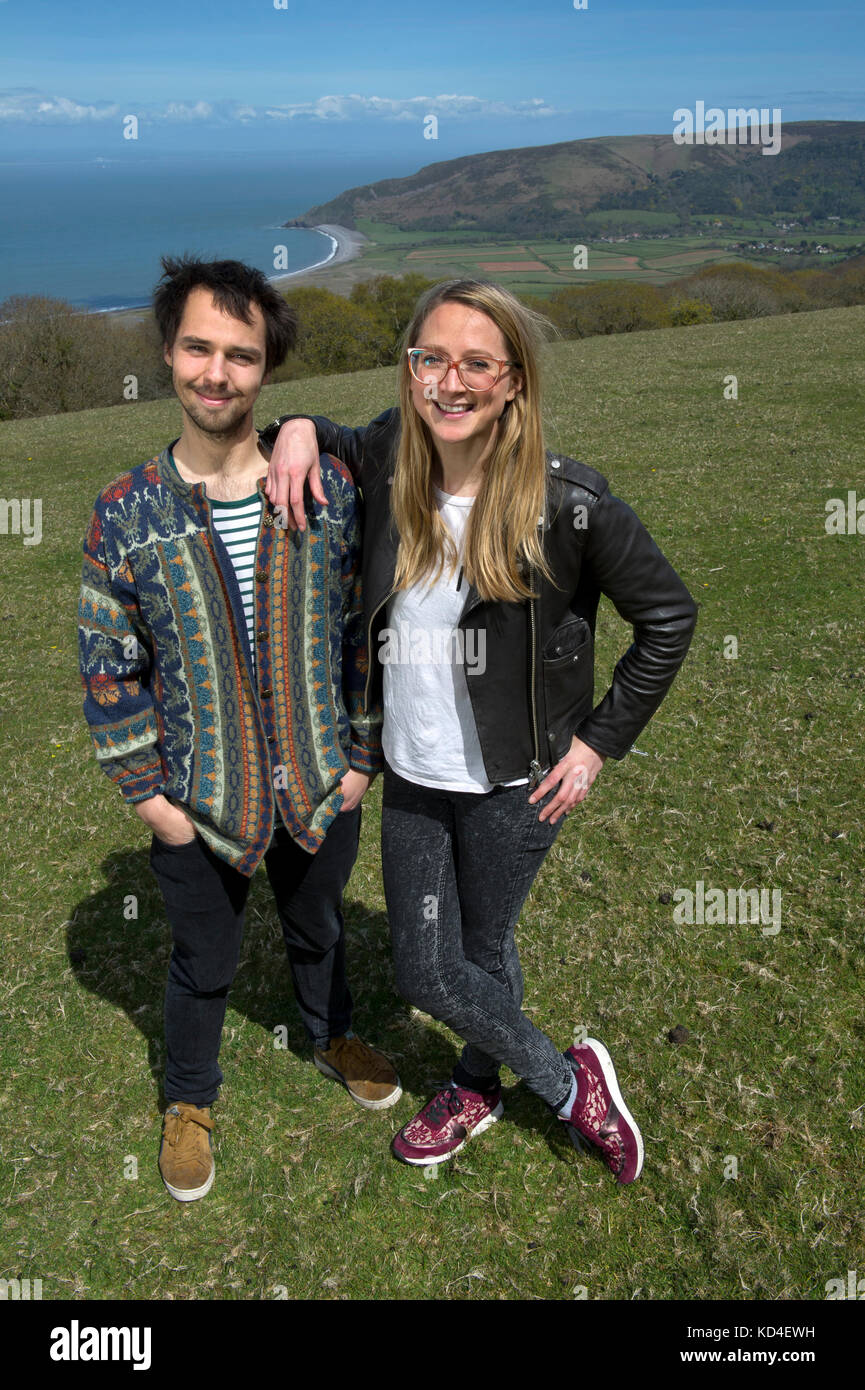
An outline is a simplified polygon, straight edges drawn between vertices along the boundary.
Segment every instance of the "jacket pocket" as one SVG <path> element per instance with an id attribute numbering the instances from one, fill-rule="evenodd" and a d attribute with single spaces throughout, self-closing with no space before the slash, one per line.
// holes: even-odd
<path id="1" fill-rule="evenodd" d="M 548 745 L 551 755 L 558 761 L 567 750 L 576 727 L 592 706 L 594 682 L 593 675 L 593 641 L 590 627 L 584 618 L 572 618 L 557 629 L 544 646 L 543 671 Z"/>
<path id="2" fill-rule="evenodd" d="M 546 670 L 547 665 L 556 666 L 559 662 L 564 663 L 569 660 L 573 663 L 587 645 L 591 653 L 592 635 L 588 624 L 583 617 L 572 617 L 554 631 L 547 640 L 543 653 Z"/>

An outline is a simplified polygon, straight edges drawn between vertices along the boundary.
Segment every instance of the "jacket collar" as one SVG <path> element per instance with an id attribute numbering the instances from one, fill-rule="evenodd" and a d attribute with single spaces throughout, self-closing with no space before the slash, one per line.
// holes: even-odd
<path id="1" fill-rule="evenodd" d="M 172 460 L 172 450 L 178 441 L 179 436 L 161 451 L 157 464 L 160 483 L 165 486 L 183 501 L 188 502 L 192 501 L 199 502 L 206 500 L 206 493 L 203 484 L 192 484 L 183 479 Z"/>

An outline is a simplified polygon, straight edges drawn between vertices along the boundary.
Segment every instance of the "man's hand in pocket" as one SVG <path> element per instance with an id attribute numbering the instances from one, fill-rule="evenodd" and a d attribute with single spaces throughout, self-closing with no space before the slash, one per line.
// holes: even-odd
<path id="1" fill-rule="evenodd" d="M 372 779 L 369 775 L 351 769 L 342 777 L 341 786 L 344 797 L 344 802 L 340 809 L 341 813 L 352 811 L 359 806 L 364 795 L 370 786 Z"/>
<path id="2" fill-rule="evenodd" d="M 195 828 L 188 816 L 161 794 L 133 804 L 135 811 L 157 838 L 168 845 L 179 846 L 190 843 L 195 839 Z"/>

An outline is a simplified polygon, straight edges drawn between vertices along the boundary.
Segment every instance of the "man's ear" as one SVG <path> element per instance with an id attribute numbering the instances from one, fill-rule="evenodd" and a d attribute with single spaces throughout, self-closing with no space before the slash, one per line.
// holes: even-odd
<path id="1" fill-rule="evenodd" d="M 163 343 L 163 357 L 165 362 L 168 366 L 172 366 L 172 348 L 167 343 Z"/>

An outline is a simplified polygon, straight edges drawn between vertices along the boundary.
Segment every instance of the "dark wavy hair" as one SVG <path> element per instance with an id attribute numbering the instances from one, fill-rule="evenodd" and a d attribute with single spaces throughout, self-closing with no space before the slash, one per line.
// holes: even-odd
<path id="1" fill-rule="evenodd" d="M 264 318 L 266 333 L 266 373 L 280 365 L 297 339 L 297 318 L 295 312 L 269 282 L 262 272 L 237 260 L 204 261 L 192 256 L 175 257 L 166 256 L 161 259 L 163 274 L 153 293 L 153 308 L 156 322 L 165 346 L 171 349 L 177 335 L 187 299 L 191 291 L 200 286 L 210 290 L 217 305 L 224 312 L 248 324 L 252 322 L 250 304 L 256 302 Z"/>

